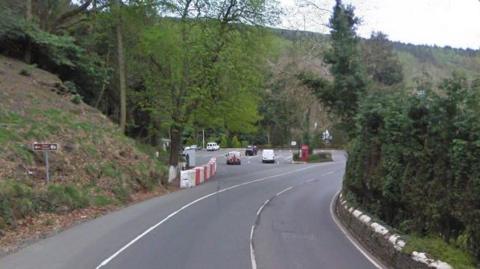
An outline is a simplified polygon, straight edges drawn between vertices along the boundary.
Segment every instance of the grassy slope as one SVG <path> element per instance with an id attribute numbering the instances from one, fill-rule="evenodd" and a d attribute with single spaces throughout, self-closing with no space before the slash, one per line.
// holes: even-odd
<path id="1" fill-rule="evenodd" d="M 0 240 L 3 232 L 13 230 L 29 217 L 45 213 L 64 214 L 76 209 L 90 207 L 103 207 L 111 204 L 118 205 L 128 202 L 135 193 L 161 188 L 160 182 L 165 172 L 163 165 L 140 151 L 136 147 L 134 141 L 121 134 L 115 125 L 98 111 L 84 104 L 73 104 L 71 95 L 53 92 L 61 83 L 58 78 L 51 74 L 16 61 L 0 56 L 0 147 L 0 235 Z M 52 183 L 46 186 L 43 154 L 31 151 L 31 144 L 36 141 L 41 142 L 54 142 L 60 144 L 60 151 L 50 154 L 51 173 Z"/>

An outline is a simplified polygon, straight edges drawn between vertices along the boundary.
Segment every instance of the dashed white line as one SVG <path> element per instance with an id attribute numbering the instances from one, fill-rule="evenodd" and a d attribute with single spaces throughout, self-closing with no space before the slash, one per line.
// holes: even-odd
<path id="1" fill-rule="evenodd" d="M 252 225 L 250 235 L 250 253 L 252 269 L 256 269 L 257 267 L 255 255 L 253 247 L 253 236 L 255 227 L 256 226 Z"/>
<path id="2" fill-rule="evenodd" d="M 289 191 L 289 190 L 293 189 L 293 186 L 291 186 L 283 190 L 275 195 L 276 197 L 284 193 L 285 192 Z"/>
<path id="3" fill-rule="evenodd" d="M 251 226 L 250 237 L 250 253 L 251 263 L 252 269 L 256 269 L 257 267 L 253 242 L 254 231 L 256 227 L 256 223 L 261 213 L 264 208 L 273 198 L 272 199 L 268 199 L 261 205 L 257 211 L 256 215 L 256 219 L 255 223 Z M 277 193 L 276 193 L 274 197 L 277 197 L 290 190 L 294 188 L 291 186 L 287 188 Z"/>

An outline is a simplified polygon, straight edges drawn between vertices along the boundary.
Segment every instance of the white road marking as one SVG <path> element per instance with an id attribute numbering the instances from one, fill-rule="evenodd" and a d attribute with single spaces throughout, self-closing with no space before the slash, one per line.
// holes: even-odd
<path id="1" fill-rule="evenodd" d="M 293 186 L 291 186 L 283 190 L 275 195 L 277 197 L 285 192 L 289 191 L 289 190 L 293 189 Z"/>
<path id="2" fill-rule="evenodd" d="M 265 177 L 242 183 L 216 191 L 201 197 L 183 206 L 179 209 L 173 212 L 156 224 L 152 226 L 136 237 L 113 254 L 109 257 L 100 263 L 95 269 L 98 269 L 106 265 L 110 262 L 129 247 L 135 243 L 149 233 L 170 219 L 184 210 L 201 201 L 217 194 L 237 188 L 242 186 L 264 181 L 269 179 L 286 175 L 301 171 L 320 166 L 321 165 L 314 165 L 305 167 L 295 170 L 275 175 Z"/>
<path id="3" fill-rule="evenodd" d="M 250 253 L 252 269 L 256 269 L 257 267 L 255 255 L 253 247 L 253 237 L 255 226 L 256 225 L 252 225 L 251 227 L 250 238 Z"/>
<path id="4" fill-rule="evenodd" d="M 252 269 L 256 269 L 257 267 L 253 242 L 254 231 L 256 227 L 256 220 L 255 223 L 251 226 L 250 237 L 250 253 L 251 263 Z M 258 220 L 258 218 L 264 208 L 273 198 L 272 199 L 268 199 L 261 205 L 257 211 L 256 215 Z M 274 197 L 277 197 L 286 192 L 294 188 L 291 186 L 287 188 L 277 193 L 276 193 Z"/>
<path id="5" fill-rule="evenodd" d="M 265 201 L 262 205 L 257 211 L 256 215 L 259 216 L 264 207 L 270 202 L 270 199 L 269 199 Z M 278 194 L 275 195 L 278 196 Z"/>
<path id="6" fill-rule="evenodd" d="M 345 236 L 363 255 L 365 257 L 378 269 L 383 269 L 387 267 L 382 266 L 375 258 L 370 255 L 367 251 L 363 249 L 363 247 L 359 245 L 355 239 L 353 239 L 349 233 L 343 226 L 339 221 L 335 215 L 333 210 L 334 206 L 334 202 L 340 191 L 338 191 L 333 197 L 330 204 L 330 213 L 332 218 L 337 226 Z"/>

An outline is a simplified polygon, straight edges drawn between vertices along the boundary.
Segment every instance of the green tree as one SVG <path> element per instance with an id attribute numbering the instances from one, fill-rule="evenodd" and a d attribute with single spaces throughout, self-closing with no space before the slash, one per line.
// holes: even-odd
<path id="1" fill-rule="evenodd" d="M 228 145 L 230 144 L 228 140 L 228 136 L 224 135 L 222 135 L 220 141 L 220 145 L 222 148 L 226 148 L 230 146 Z"/>
<path id="2" fill-rule="evenodd" d="M 320 100 L 334 113 L 341 119 L 344 127 L 352 137 L 354 130 L 354 117 L 357 111 L 361 97 L 365 94 L 367 86 L 367 79 L 364 71 L 362 67 L 358 44 L 359 42 L 356 32 L 356 27 L 360 20 L 354 15 L 354 7 L 350 5 L 346 6 L 340 0 L 336 0 L 332 16 L 329 22 L 330 32 L 332 47 L 325 55 L 324 59 L 326 63 L 330 65 L 330 71 L 334 78 L 333 84 L 326 80 L 315 78 L 308 74 L 300 76 L 304 83 L 312 89 Z"/>
<path id="3" fill-rule="evenodd" d="M 122 8 L 122 0 L 111 0 L 112 14 L 116 19 L 115 23 L 117 62 L 118 84 L 119 93 L 120 99 L 120 105 L 119 103 L 120 111 L 119 124 L 122 132 L 125 132 L 126 127 L 127 113 L 127 101 L 126 99 L 127 93 L 125 60 L 124 39 L 123 33 Z"/>
<path id="4" fill-rule="evenodd" d="M 263 40 L 262 31 L 252 26 L 234 25 L 247 19 L 256 24 L 264 23 L 268 13 L 265 9 L 266 2 L 232 1 L 223 2 L 212 2 L 207 11 L 199 2 L 188 1 L 171 2 L 172 12 L 178 12 L 179 20 L 163 19 L 154 25 L 145 29 L 139 43 L 141 52 L 146 64 L 143 65 L 145 85 L 144 100 L 148 100 L 148 109 L 154 113 L 167 116 L 162 124 L 168 127 L 171 139 L 170 157 L 169 162 L 172 167 L 178 164 L 178 153 L 181 146 L 181 135 L 186 126 L 196 123 L 198 127 L 224 127 L 228 130 L 251 132 L 255 130 L 254 125 L 259 118 L 257 114 L 258 93 L 263 81 L 263 67 L 267 63 L 258 55 L 269 47 L 257 42 Z M 198 12 L 211 19 L 200 21 Z"/>
<path id="5" fill-rule="evenodd" d="M 367 39 L 362 45 L 362 52 L 363 60 L 367 73 L 372 80 L 387 86 L 397 84 L 403 81 L 403 69 L 398 57 L 393 50 L 393 46 L 384 33 L 380 32 L 372 32 L 370 39 Z"/>
<path id="6" fill-rule="evenodd" d="M 241 148 L 242 146 L 242 145 L 239 140 L 237 136 L 233 136 L 233 138 L 231 140 L 231 147 L 234 148 Z"/>

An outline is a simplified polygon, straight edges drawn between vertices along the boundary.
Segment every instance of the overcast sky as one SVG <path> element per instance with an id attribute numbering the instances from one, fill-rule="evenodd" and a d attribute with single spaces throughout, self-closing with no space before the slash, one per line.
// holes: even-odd
<path id="1" fill-rule="evenodd" d="M 381 31 L 387 34 L 391 40 L 400 41 L 407 43 L 446 46 L 461 48 L 467 48 L 480 49 L 480 0 L 344 0 L 344 3 L 352 3 L 356 8 L 356 13 L 362 20 L 362 24 L 358 29 L 359 36 L 368 37 L 372 31 Z M 330 14 L 315 7 L 309 3 L 314 3 L 318 8 L 331 10 L 334 4 L 334 0 L 279 0 L 287 12 L 282 18 L 281 28 L 306 30 L 325 33 L 329 30 L 324 26 L 328 21 Z"/>

